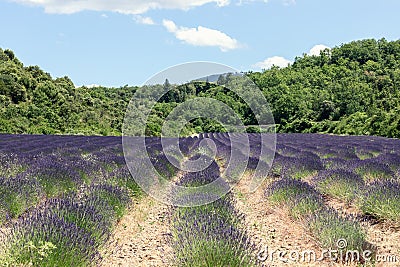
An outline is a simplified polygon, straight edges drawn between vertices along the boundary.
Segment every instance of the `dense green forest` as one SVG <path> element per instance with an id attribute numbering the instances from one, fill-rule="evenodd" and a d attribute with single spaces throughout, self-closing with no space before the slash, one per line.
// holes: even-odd
<path id="1" fill-rule="evenodd" d="M 344 44 L 329 50 L 322 51 L 319 56 L 310 56 L 305 54 L 295 59 L 294 63 L 285 68 L 274 67 L 262 72 L 250 72 L 245 74 L 255 82 L 262 91 L 269 103 L 279 132 L 319 132 L 323 133 L 377 135 L 400 138 L 400 40 L 389 42 L 384 39 L 377 40 L 367 39 Z M 17 58 L 11 50 L 0 50 L 0 132 L 13 133 L 112 135 L 120 135 L 125 112 L 129 102 L 139 87 L 128 87 L 112 88 L 98 87 L 92 88 L 82 87 L 76 88 L 71 80 L 67 77 L 53 79 L 50 75 L 36 66 L 25 67 Z M 153 135 L 160 135 L 162 121 L 177 104 L 195 97 L 211 97 L 224 102 L 237 112 L 246 125 L 256 125 L 257 121 L 249 109 L 235 94 L 226 89 L 230 83 L 236 83 L 237 76 L 228 74 L 220 77 L 215 83 L 199 81 L 177 86 L 167 82 L 162 85 L 149 86 L 148 90 L 159 90 L 172 89 L 159 101 L 150 117 L 147 133 Z M 184 134 L 219 131 L 225 130 L 217 122 L 204 118 L 198 118 L 187 125 L 184 130 Z M 250 132 L 258 128 L 249 128 Z"/>

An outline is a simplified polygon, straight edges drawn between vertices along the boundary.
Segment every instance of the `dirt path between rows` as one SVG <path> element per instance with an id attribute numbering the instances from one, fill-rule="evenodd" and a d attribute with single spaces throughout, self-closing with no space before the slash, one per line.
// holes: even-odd
<path id="1" fill-rule="evenodd" d="M 268 201 L 264 195 L 265 190 L 269 183 L 267 180 L 253 193 L 249 193 L 247 189 L 248 180 L 248 176 L 242 179 L 234 189 L 233 192 L 237 199 L 236 208 L 245 215 L 245 221 L 249 235 L 252 237 L 253 241 L 259 244 L 262 249 L 268 247 L 268 253 L 277 250 L 292 252 L 300 252 L 300 261 L 291 261 L 288 254 L 283 258 L 289 261 L 284 263 L 283 259 L 279 259 L 278 254 L 272 254 L 273 258 L 269 257 L 261 262 L 262 266 L 268 267 L 289 266 L 344 266 L 340 264 L 328 261 L 321 262 L 317 261 L 309 260 L 307 255 L 304 261 L 301 256 L 303 251 L 310 250 L 315 252 L 318 259 L 323 250 L 320 247 L 308 232 L 302 227 L 301 223 L 290 218 L 290 217 L 285 209 L 274 207 L 268 203 Z M 258 254 L 262 258 L 267 254 Z M 296 259 L 296 254 L 293 254 L 293 259 Z"/>
<path id="2" fill-rule="evenodd" d="M 170 226 L 168 222 L 168 213 L 172 207 L 161 203 L 149 196 L 144 196 L 141 200 L 135 202 L 118 224 L 114 232 L 114 237 L 108 246 L 110 250 L 106 251 L 102 267 L 126 266 L 126 267 L 137 266 L 172 266 L 173 250 L 168 241 L 170 234 Z M 258 243 L 262 249 L 267 247 L 270 254 L 273 250 L 286 251 L 293 251 L 301 253 L 308 250 L 313 250 L 318 258 L 322 252 L 321 248 L 300 222 L 293 220 L 284 208 L 280 208 L 270 205 L 264 194 L 265 190 L 269 183 L 268 179 L 253 193 L 247 192 L 248 176 L 243 178 L 233 190 L 236 201 L 236 208 L 243 214 L 248 233 L 254 242 Z M 378 251 L 382 255 L 395 254 L 399 246 L 400 234 L 396 231 L 385 229 L 380 225 L 364 225 L 368 231 L 368 241 L 375 244 L 379 244 Z M 279 258 L 276 252 L 273 259 L 269 256 L 261 265 L 266 267 L 295 266 L 345 266 L 331 261 L 318 262 L 302 260 L 295 262 L 289 260 L 289 255 L 285 255 L 286 262 Z M 333 207 L 348 211 L 336 203 L 328 203 Z M 391 264 L 377 264 L 377 266 L 396 266 Z M 265 252 L 259 256 L 265 256 Z"/>
<path id="3" fill-rule="evenodd" d="M 105 252 L 105 258 L 101 266 L 106 267 L 127 266 L 125 267 L 155 266 L 159 267 L 166 266 L 171 266 L 171 255 L 173 255 L 173 251 L 169 244 L 168 239 L 170 232 L 167 214 L 170 207 L 155 200 L 149 196 L 145 196 L 133 205 L 121 220 L 114 231 L 114 236 L 109 245 L 110 250 Z"/>
<path id="4" fill-rule="evenodd" d="M 384 222 L 378 222 L 373 219 L 366 219 L 364 220 L 360 219 L 360 223 L 367 232 L 367 241 L 371 244 L 375 246 L 377 258 L 376 267 L 398 267 L 400 263 L 400 230 L 398 226 L 394 228 L 391 224 Z M 332 197 L 326 196 L 325 199 L 327 205 L 341 212 L 345 215 L 352 215 L 360 218 L 364 217 L 361 211 L 353 205 L 349 205 Z"/>

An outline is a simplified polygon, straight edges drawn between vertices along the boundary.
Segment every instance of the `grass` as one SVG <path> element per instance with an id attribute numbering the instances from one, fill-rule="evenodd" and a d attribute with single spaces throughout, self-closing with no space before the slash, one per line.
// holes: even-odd
<path id="1" fill-rule="evenodd" d="M 374 152 L 374 153 L 369 150 L 370 149 L 357 148 L 355 152 L 358 158 L 362 160 L 372 158 L 380 154 L 378 153 L 380 152 Z"/>

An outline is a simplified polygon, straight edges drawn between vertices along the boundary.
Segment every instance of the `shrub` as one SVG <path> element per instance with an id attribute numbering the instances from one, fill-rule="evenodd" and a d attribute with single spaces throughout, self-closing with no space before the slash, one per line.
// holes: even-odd
<path id="1" fill-rule="evenodd" d="M 307 225 L 310 231 L 317 239 L 323 248 L 337 249 L 356 250 L 361 251 L 365 248 L 366 240 L 365 242 L 366 234 L 360 225 L 354 218 L 349 216 L 343 217 L 338 214 L 335 210 L 329 209 L 324 209 L 307 218 Z M 338 247 L 338 240 L 343 239 L 347 242 L 345 247 Z"/>
<path id="2" fill-rule="evenodd" d="M 359 201 L 359 206 L 363 213 L 368 215 L 372 215 L 381 220 L 387 220 L 395 223 L 400 225 L 400 184 L 396 182 L 390 181 L 386 181 L 382 182 L 378 181 L 371 184 L 370 186 L 362 196 L 362 197 Z"/>
<path id="3" fill-rule="evenodd" d="M 339 199 L 348 203 L 352 201 L 364 186 L 364 182 L 360 176 L 350 171 L 345 170 L 341 169 L 332 170 L 322 171 L 313 179 L 313 182 L 321 193 L 329 195 Z"/>

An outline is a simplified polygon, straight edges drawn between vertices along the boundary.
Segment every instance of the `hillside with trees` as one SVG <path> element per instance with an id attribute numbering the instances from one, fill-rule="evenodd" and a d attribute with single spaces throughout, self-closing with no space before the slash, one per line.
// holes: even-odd
<path id="1" fill-rule="evenodd" d="M 330 50 L 322 51 L 319 56 L 304 55 L 296 58 L 293 64 L 285 68 L 274 67 L 267 71 L 246 73 L 260 88 L 270 104 L 279 132 L 315 132 L 340 134 L 377 135 L 400 138 L 400 40 L 392 41 L 367 39 L 340 45 Z M 24 66 L 17 58 L 11 50 L 0 50 L 0 133 L 58 134 L 113 135 L 120 135 L 126 107 L 139 87 L 102 88 L 76 87 L 68 77 L 53 78 L 37 66 Z M 147 131 L 148 135 L 159 135 L 163 120 L 177 104 L 195 97 L 211 97 L 222 101 L 231 107 L 247 125 L 258 124 L 251 111 L 237 96 L 225 88 L 231 83 L 237 82 L 237 76 L 228 74 L 221 77 L 217 82 L 197 81 L 182 85 L 165 84 L 161 85 L 148 86 L 148 90 L 160 90 L 171 89 L 156 105 L 150 117 Z M 225 131 L 217 122 L 205 118 L 198 118 L 188 124 L 183 133 Z"/>
<path id="2" fill-rule="evenodd" d="M 50 75 L 42 70 L 37 66 L 30 66 L 26 67 L 17 59 L 12 50 L 0 50 L 0 132 L 7 133 L 52 134 L 57 134 L 116 135 L 120 134 L 122 120 L 127 104 L 135 91 L 135 87 L 108 88 L 100 87 L 91 89 L 84 87 L 76 88 L 72 81 L 67 77 L 53 79 Z"/>
<path id="3" fill-rule="evenodd" d="M 339 134 L 378 135 L 392 137 L 400 137 L 400 117 L 399 113 L 400 105 L 400 40 L 389 42 L 384 39 L 378 40 L 369 39 L 344 44 L 329 51 L 325 50 L 318 56 L 309 56 L 297 57 L 291 67 L 280 69 L 276 68 L 260 73 L 253 73 L 249 75 L 264 92 L 273 109 L 275 121 L 279 125 L 278 130 L 282 132 L 323 132 Z"/>

